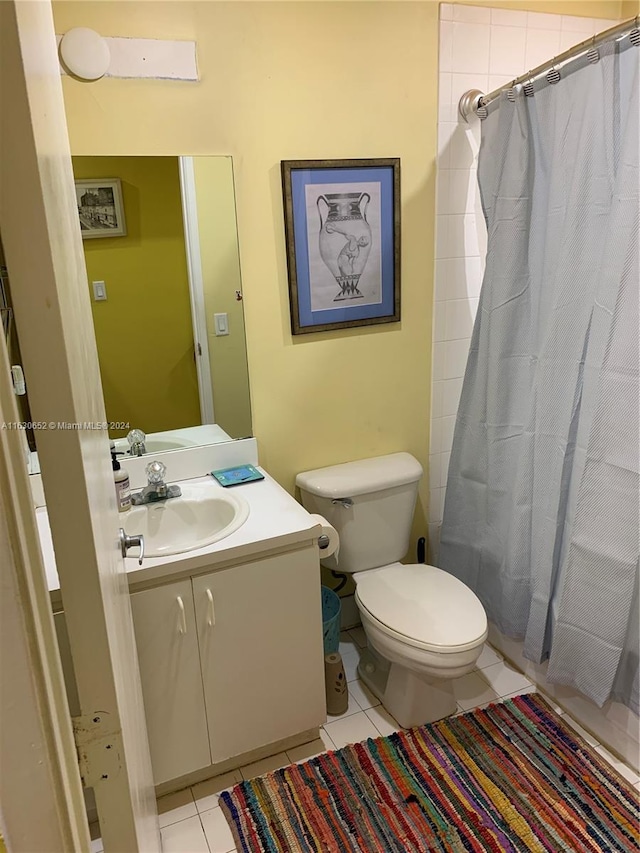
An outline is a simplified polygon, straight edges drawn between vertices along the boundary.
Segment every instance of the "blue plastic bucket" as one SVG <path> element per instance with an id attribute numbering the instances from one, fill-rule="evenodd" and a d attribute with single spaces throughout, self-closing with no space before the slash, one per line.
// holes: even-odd
<path id="1" fill-rule="evenodd" d="M 341 604 L 339 596 L 332 590 L 324 586 L 321 587 L 322 597 L 322 608 L 324 651 L 325 655 L 338 652 L 339 646 Z"/>

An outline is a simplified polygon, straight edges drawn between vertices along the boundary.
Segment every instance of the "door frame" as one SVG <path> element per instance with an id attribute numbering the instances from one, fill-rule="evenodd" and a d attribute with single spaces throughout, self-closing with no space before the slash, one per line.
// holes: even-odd
<path id="1" fill-rule="evenodd" d="M 82 714 L 73 721 L 84 784 L 94 789 L 105 851 L 161 851 L 161 844 L 126 571 L 118 545 L 118 516 L 109 449 L 109 442 L 76 200 L 51 0 L 5 0 L 0 3 L 0 80 L 3 106 L 12 121 L 0 124 L 0 224 L 12 286 L 12 300 L 34 420 L 43 425 L 36 433 L 47 507 Z M 34 528 L 33 505 L 23 496 L 13 509 L 29 528 L 30 548 L 40 550 Z M 50 596 L 41 564 L 29 580 L 44 609 Z M 10 808 L 12 821 L 27 802 L 31 821 L 41 816 L 32 795 Z M 64 843 L 54 848 L 50 844 L 16 849 L 77 849 Z M 13 447 L 10 457 L 15 464 L 25 456 Z M 52 669 L 41 655 L 44 676 Z M 14 497 L 6 488 L 2 492 L 3 501 Z M 2 387 L 7 387 L 6 359 Z M 57 645 L 46 645 L 43 637 L 41 652 Z M 26 468 L 16 481 L 24 483 Z M 45 714 L 42 725 L 51 725 Z M 81 838 L 79 850 L 87 849 Z"/>
<path id="2" fill-rule="evenodd" d="M 178 159 L 186 253 L 192 323 L 194 340 L 195 358 L 202 424 L 215 424 L 212 379 L 210 364 L 203 277 L 200 248 L 200 238 L 193 157 L 179 155 Z"/>
<path id="3" fill-rule="evenodd" d="M 52 609 L 41 555 L 21 432 L 2 426 L 20 422 L 11 380 L 6 344 L 0 341 L 0 433 L 0 718 L 0 761 L 3 771 L 0 775 L 0 829 L 10 850 L 90 850 L 90 840 L 77 756 L 55 632 Z"/>

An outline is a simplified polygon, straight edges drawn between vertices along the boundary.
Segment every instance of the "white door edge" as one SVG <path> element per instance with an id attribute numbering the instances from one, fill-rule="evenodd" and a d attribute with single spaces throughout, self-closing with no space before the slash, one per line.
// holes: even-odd
<path id="1" fill-rule="evenodd" d="M 215 423 L 214 415 L 213 396 L 206 320 L 203 277 L 200 250 L 200 243 L 193 157 L 181 156 L 179 160 L 179 169 L 190 297 L 191 310 L 201 414 L 202 424 Z"/>
<path id="2" fill-rule="evenodd" d="M 50 2 L 0 1 L 0 50 L 3 62 L 2 101 L 12 121 L 0 123 L 0 224 L 12 286 L 12 299 L 33 419 L 42 425 L 37 430 L 38 452 L 80 703 L 81 718 L 96 726 L 96 735 L 105 738 L 99 776 L 91 748 L 88 769 L 98 781 L 93 785 L 105 850 L 153 853 L 162 850 L 125 566 L 117 546 L 118 516 L 111 465 L 108 456 L 108 435 L 79 224 L 64 104 Z M 16 850 L 86 850 L 86 844 L 65 843 L 12 847 Z M 35 577 L 33 590 L 45 600 L 49 598 L 42 574 L 39 581 Z M 27 503 L 11 510 L 24 519 L 33 511 Z M 41 819 L 29 797 L 26 801 L 33 823 Z M 32 523 L 28 538 L 31 548 L 40 548 Z"/>
<path id="3" fill-rule="evenodd" d="M 89 850 L 90 840 L 75 746 L 45 573 L 39 546 L 21 432 L 5 426 L 0 432 L 0 714 L 2 731 L 0 739 L 0 802 L 2 810 L 2 830 L 9 850 Z M 19 419 L 10 378 L 8 355 L 4 341 L 0 339 L 0 425 L 17 423 Z"/>

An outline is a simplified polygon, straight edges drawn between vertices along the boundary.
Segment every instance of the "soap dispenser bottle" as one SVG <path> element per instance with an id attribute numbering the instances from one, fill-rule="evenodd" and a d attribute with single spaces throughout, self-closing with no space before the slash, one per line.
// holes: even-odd
<path id="1" fill-rule="evenodd" d="M 122 467 L 117 458 L 116 451 L 112 448 L 111 453 L 116 493 L 116 499 L 119 512 L 125 512 L 129 510 L 131 506 L 131 497 L 129 477 L 127 472 Z"/>

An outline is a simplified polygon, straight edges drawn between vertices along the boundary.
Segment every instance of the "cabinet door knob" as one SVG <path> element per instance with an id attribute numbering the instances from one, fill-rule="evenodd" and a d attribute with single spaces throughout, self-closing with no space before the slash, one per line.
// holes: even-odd
<path id="1" fill-rule="evenodd" d="M 180 595 L 179 597 L 178 595 L 177 600 L 179 611 L 179 615 L 178 630 L 180 634 L 185 635 L 187 632 L 187 628 L 185 610 L 183 601 Z"/>
<path id="2" fill-rule="evenodd" d="M 215 624 L 215 612 L 213 596 L 211 590 L 207 588 L 206 592 L 208 601 L 208 610 L 207 625 L 212 628 Z"/>

